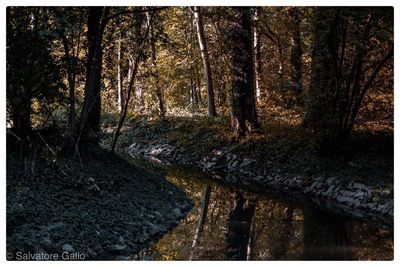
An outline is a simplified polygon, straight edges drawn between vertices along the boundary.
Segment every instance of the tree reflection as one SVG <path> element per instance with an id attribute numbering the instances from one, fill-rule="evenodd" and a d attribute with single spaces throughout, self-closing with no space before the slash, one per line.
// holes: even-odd
<path id="1" fill-rule="evenodd" d="M 244 199 L 242 194 L 238 192 L 235 192 L 235 198 L 233 207 L 229 213 L 227 238 L 228 248 L 227 255 L 229 260 L 246 260 L 248 252 L 251 250 L 250 237 L 251 228 L 253 216 L 255 211 L 255 205 L 250 203 Z"/>
<path id="2" fill-rule="evenodd" d="M 344 219 L 338 216 L 334 216 L 330 214 L 319 211 L 311 210 L 304 210 L 304 221 L 303 225 L 304 229 L 303 235 L 304 247 L 303 258 L 306 260 L 350 260 L 352 257 Z"/>
<path id="3" fill-rule="evenodd" d="M 210 201 L 211 187 L 207 185 L 204 188 L 203 196 L 201 206 L 200 214 L 198 223 L 196 228 L 194 240 L 193 240 L 191 253 L 189 259 L 190 260 L 192 260 L 194 255 L 195 250 L 203 231 L 207 216 L 209 201 Z"/>

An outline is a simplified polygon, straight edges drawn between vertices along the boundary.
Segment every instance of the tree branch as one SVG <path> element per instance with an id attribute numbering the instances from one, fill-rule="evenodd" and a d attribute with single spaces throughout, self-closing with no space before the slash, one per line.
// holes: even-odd
<path id="1" fill-rule="evenodd" d="M 165 7 L 158 7 L 143 9 L 139 9 L 123 11 L 117 13 L 109 16 L 105 19 L 106 24 L 107 23 L 111 20 L 120 16 L 125 15 L 134 14 L 138 14 L 148 12 L 153 12 L 166 9 L 170 7 L 167 6 L 163 6 Z"/>

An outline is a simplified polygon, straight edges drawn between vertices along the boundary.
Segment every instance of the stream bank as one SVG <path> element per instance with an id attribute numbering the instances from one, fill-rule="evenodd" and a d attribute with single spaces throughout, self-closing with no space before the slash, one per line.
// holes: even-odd
<path id="1" fill-rule="evenodd" d="M 226 122 L 221 118 L 214 119 L 206 118 L 168 118 L 164 120 L 153 120 L 146 118 L 136 118 L 131 121 L 122 138 L 120 148 L 127 152 L 133 157 L 145 158 L 163 164 L 172 164 L 193 167 L 203 171 L 215 179 L 252 189 L 258 192 L 269 191 L 285 195 L 297 201 L 305 201 L 323 209 L 361 220 L 372 221 L 389 226 L 393 225 L 393 189 L 391 180 L 393 176 L 393 162 L 390 162 L 390 153 L 375 147 L 371 150 L 362 150 L 358 147 L 345 147 L 349 152 L 340 157 L 330 159 L 319 155 L 305 134 L 293 129 L 282 135 L 282 129 L 272 129 L 272 134 L 256 134 L 255 140 L 235 141 L 230 138 L 226 138 Z M 379 185 L 378 176 L 383 176 L 384 185 Z M 379 158 L 383 161 L 378 161 L 372 158 Z"/>
<path id="2" fill-rule="evenodd" d="M 193 205 L 184 192 L 158 174 L 151 173 L 129 163 L 122 158 L 105 151 L 99 151 L 92 160 L 84 162 L 84 169 L 76 161 L 65 159 L 53 161 L 38 158 L 31 161 L 27 159 L 22 160 L 11 154 L 7 156 L 7 259 L 12 260 L 52 259 L 65 260 L 122 260 L 126 259 L 150 241 L 159 238 L 176 225 L 189 212 Z"/>

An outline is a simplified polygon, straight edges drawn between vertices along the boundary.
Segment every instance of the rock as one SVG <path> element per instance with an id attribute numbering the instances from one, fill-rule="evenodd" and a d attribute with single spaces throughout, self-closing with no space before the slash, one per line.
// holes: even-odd
<path id="1" fill-rule="evenodd" d="M 174 213 L 176 217 L 182 217 L 182 214 L 179 208 L 175 208 L 174 210 L 173 208 L 173 213 Z"/>
<path id="2" fill-rule="evenodd" d="M 366 194 L 362 191 L 361 191 L 357 192 L 357 193 L 353 195 L 353 197 L 358 198 L 363 198 L 365 195 Z"/>
<path id="3" fill-rule="evenodd" d="M 341 203 L 353 203 L 353 198 L 344 196 L 338 196 L 337 199 L 338 202 Z"/>
<path id="4" fill-rule="evenodd" d="M 131 259 L 127 256 L 120 255 L 116 257 L 115 260 L 118 261 L 127 261 Z"/>
<path id="5" fill-rule="evenodd" d="M 163 219 L 163 217 L 161 213 L 157 211 L 154 212 L 154 213 L 159 219 Z"/>
<path id="6" fill-rule="evenodd" d="M 234 162 L 230 165 L 233 167 L 237 167 L 239 164 L 239 162 L 237 161 L 232 161 Z"/>
<path id="7" fill-rule="evenodd" d="M 45 237 L 41 240 L 40 244 L 44 247 L 47 248 L 47 249 L 52 247 L 53 242 L 47 237 Z"/>
<path id="8" fill-rule="evenodd" d="M 242 168 L 246 167 L 247 166 L 253 162 L 249 159 L 245 158 L 242 162 L 239 167 Z"/>
<path id="9" fill-rule="evenodd" d="M 91 248 L 89 247 L 88 246 L 87 251 L 89 255 L 89 256 L 94 258 L 95 257 L 99 255 Z"/>
<path id="10" fill-rule="evenodd" d="M 393 209 L 393 200 L 390 200 L 392 201 L 388 201 L 385 205 L 384 203 L 384 206 L 382 210 L 382 212 L 387 213 L 392 209 Z"/>
<path id="11" fill-rule="evenodd" d="M 348 186 L 349 189 L 355 188 L 354 189 L 364 190 L 366 191 L 370 190 L 369 187 L 366 186 L 366 185 L 359 183 L 351 182 Z"/>
<path id="12" fill-rule="evenodd" d="M 74 252 L 74 248 L 70 245 L 69 244 L 65 244 L 62 246 L 62 250 L 65 252 L 71 253 Z"/>
<path id="13" fill-rule="evenodd" d="M 127 247 L 124 243 L 124 245 L 115 244 L 115 245 L 109 247 L 108 250 L 113 251 L 122 251 L 126 249 Z"/>
<path id="14" fill-rule="evenodd" d="M 341 190 L 340 192 L 339 190 L 339 194 L 345 197 L 355 197 L 355 193 L 351 191 L 345 190 Z"/>

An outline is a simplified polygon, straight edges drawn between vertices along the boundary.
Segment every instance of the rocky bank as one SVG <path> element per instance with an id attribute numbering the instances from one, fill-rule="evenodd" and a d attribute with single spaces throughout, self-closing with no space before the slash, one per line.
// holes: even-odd
<path id="1" fill-rule="evenodd" d="M 83 168 L 76 162 L 65 160 L 57 163 L 46 161 L 36 160 L 34 165 L 27 160 L 23 161 L 8 155 L 7 160 L 7 260 L 53 259 L 64 260 L 99 260 L 128 259 L 150 241 L 160 237 L 185 217 L 193 205 L 184 192 L 167 181 L 161 176 L 144 170 L 137 166 L 133 166 L 120 157 L 111 155 L 105 151 L 100 158 L 85 163 Z"/>
<path id="2" fill-rule="evenodd" d="M 272 191 L 292 199 L 309 203 L 321 208 L 329 210 L 346 216 L 363 220 L 372 220 L 384 225 L 393 226 L 393 217 L 394 205 L 392 192 L 385 190 L 377 190 L 359 182 L 345 181 L 339 177 L 331 176 L 309 176 L 290 174 L 277 171 L 272 172 L 268 169 L 260 166 L 254 158 L 243 157 L 232 152 L 230 147 L 224 147 L 220 149 L 215 149 L 209 153 L 193 158 L 193 151 L 189 151 L 182 146 L 178 148 L 171 145 L 155 141 L 141 142 L 134 142 L 125 149 L 131 156 L 145 158 L 163 164 L 175 164 L 199 168 L 215 179 L 246 187 L 258 192 L 267 191 Z"/>

